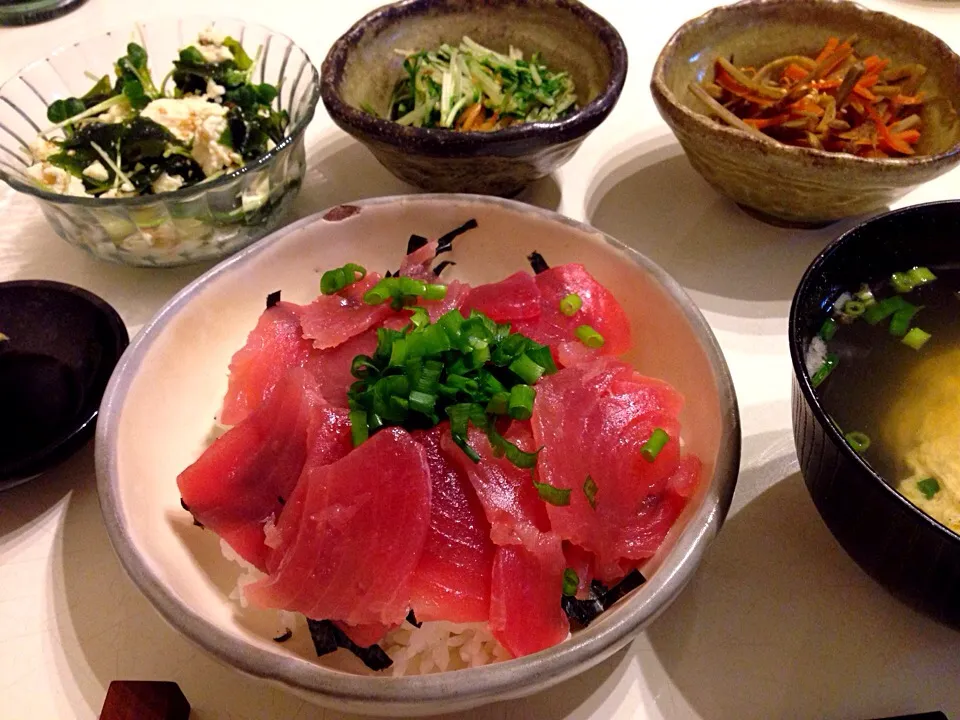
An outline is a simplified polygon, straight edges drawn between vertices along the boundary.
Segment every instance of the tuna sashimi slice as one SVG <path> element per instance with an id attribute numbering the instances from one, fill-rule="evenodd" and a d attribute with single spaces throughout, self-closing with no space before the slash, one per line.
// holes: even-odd
<path id="1" fill-rule="evenodd" d="M 466 316 L 470 310 L 478 310 L 499 323 L 515 323 L 519 321 L 535 321 L 541 314 L 541 293 L 533 277 L 527 273 L 520 271 L 499 282 L 477 286 L 471 289 L 462 307 Z"/>
<path id="2" fill-rule="evenodd" d="M 564 640 L 569 632 L 568 620 L 561 607 L 562 587 L 565 562 L 560 540 L 552 533 L 540 534 L 538 541 L 529 545 L 510 545 L 498 547 L 494 561 L 491 586 L 490 629 L 499 642 L 515 657 L 531 654 L 555 645 Z"/>
<path id="3" fill-rule="evenodd" d="M 593 570 L 594 560 L 593 554 L 568 541 L 564 541 L 563 545 L 566 567 L 571 569 L 577 574 L 578 584 L 577 597 L 582 599 L 587 597 L 594 574 Z"/>
<path id="4" fill-rule="evenodd" d="M 238 423 L 270 396 L 278 382 L 290 368 L 303 366 L 310 353 L 312 343 L 303 339 L 299 316 L 299 306 L 284 302 L 280 302 L 262 313 L 256 326 L 249 334 L 245 345 L 233 355 L 229 368 L 230 372 L 227 391 L 219 421 L 226 425 L 234 425 Z"/>
<path id="5" fill-rule="evenodd" d="M 358 355 L 372 355 L 377 345 L 377 335 L 376 328 L 370 328 L 335 347 L 322 350 L 313 350 L 303 366 L 317 379 L 322 396 L 331 404 L 338 407 L 348 407 L 347 392 L 351 384 L 356 380 L 351 373 L 352 360 Z"/>
<path id="6" fill-rule="evenodd" d="M 369 305 L 363 301 L 363 295 L 381 279 L 377 273 L 370 273 L 363 279 L 332 295 L 321 295 L 308 305 L 300 307 L 299 314 L 304 337 L 313 341 L 314 348 L 321 349 L 335 347 L 368 329 L 382 323 L 392 312 L 388 303 L 377 305 Z"/>
<path id="7" fill-rule="evenodd" d="M 485 433 L 481 430 L 471 427 L 468 433 L 468 442 L 480 456 L 480 461 L 475 463 L 455 444 L 449 434 L 443 435 L 442 446 L 466 474 L 478 496 L 491 527 L 491 537 L 494 543 L 500 545 L 526 542 L 527 537 L 534 536 L 550 527 L 546 509 L 533 484 L 530 472 L 516 466 L 505 457 L 496 457 Z M 535 449 L 528 423 L 513 422 L 503 437 L 529 453 Z"/>
<path id="8" fill-rule="evenodd" d="M 588 361 L 599 355 L 620 355 L 631 348 L 631 334 L 629 321 L 622 307 L 610 291 L 602 285 L 580 264 L 566 264 L 551 268 L 537 275 L 535 281 L 541 295 L 541 314 L 536 320 L 517 322 L 514 329 L 541 343 L 552 347 L 558 360 L 572 362 Z M 604 345 L 594 353 L 578 352 L 572 344 L 580 344 L 574 333 L 580 325 L 588 325 L 604 337 Z M 561 300 L 571 294 L 577 294 L 582 302 L 581 308 L 571 316 L 564 315 L 559 308 Z M 565 352 L 561 352 L 561 345 L 571 343 Z"/>
<path id="9" fill-rule="evenodd" d="M 180 474 L 177 481 L 184 504 L 198 521 L 227 541 L 238 554 L 261 570 L 266 570 L 268 549 L 265 544 L 264 524 L 283 509 L 283 504 L 292 492 L 302 471 L 310 442 L 316 447 L 315 457 L 331 463 L 350 450 L 350 432 L 346 412 L 332 408 L 323 401 L 313 380 L 303 369 L 289 370 L 268 399 L 244 420 L 215 441 L 198 460 Z"/>
<path id="10" fill-rule="evenodd" d="M 606 358 L 564 369 L 538 382 L 532 425 L 537 445 L 543 445 L 536 469 L 541 482 L 571 490 L 569 506 L 547 506 L 552 529 L 563 538 L 595 554 L 595 574 L 605 585 L 620 579 L 627 570 L 654 553 L 678 515 L 697 480 L 699 464 L 694 461 L 681 461 L 679 416 L 683 398 L 667 383 L 640 375 L 632 367 L 614 359 Z M 666 431 L 670 438 L 653 463 L 644 459 L 639 450 L 657 427 Z M 591 506 L 583 488 L 588 475 L 596 485 L 595 508 Z"/>
<path id="11" fill-rule="evenodd" d="M 309 455 L 296 488 L 294 501 L 286 506 L 277 521 L 277 541 L 269 559 L 270 576 L 245 588 L 246 598 L 256 605 L 300 612 L 310 618 L 340 621 L 353 625 L 398 624 L 407 616 L 410 601 L 409 579 L 420 559 L 429 528 L 431 493 L 429 470 L 425 450 L 402 429 L 392 428 L 381 430 L 341 460 L 329 465 L 316 462 Z"/>
<path id="12" fill-rule="evenodd" d="M 488 620 L 490 600 L 490 580 L 494 551 L 490 535 L 490 525 L 485 516 L 483 508 L 469 480 L 457 462 L 441 447 L 442 435 L 449 435 L 449 423 L 444 423 L 432 429 L 414 433 L 415 438 L 425 449 L 432 486 L 430 528 L 419 563 L 411 580 L 411 605 L 418 621 L 446 620 L 453 622 L 475 622 Z M 463 454 L 458 447 L 455 452 Z"/>

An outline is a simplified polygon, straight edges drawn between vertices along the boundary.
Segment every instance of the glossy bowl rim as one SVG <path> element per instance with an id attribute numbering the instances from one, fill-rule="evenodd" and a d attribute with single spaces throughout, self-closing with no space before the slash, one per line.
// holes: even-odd
<path id="1" fill-rule="evenodd" d="M 871 168 L 889 172 L 955 162 L 960 154 L 960 140 L 948 149 L 935 154 L 920 155 L 904 158 L 864 158 L 849 154 L 788 145 L 771 138 L 760 138 L 744 131 L 712 120 L 704 113 L 695 112 L 680 102 L 664 80 L 664 69 L 668 60 L 672 58 L 681 37 L 696 26 L 727 16 L 734 17 L 757 6 L 795 5 L 797 0 L 741 0 L 732 4 L 719 6 L 687 21 L 675 31 L 660 52 L 655 63 L 650 84 L 655 100 L 661 100 L 681 115 L 687 123 L 692 123 L 705 133 L 718 133 L 752 150 L 776 153 L 783 157 L 797 160 L 812 159 L 819 165 L 843 166 L 847 165 L 867 169 Z M 860 13 L 866 26 L 876 17 L 910 27 L 922 34 L 928 44 L 935 46 L 953 59 L 955 72 L 960 73 L 960 56 L 946 43 L 931 32 L 890 13 L 871 9 L 851 0 L 804 0 L 810 4 L 825 7 L 849 7 Z"/>
<path id="2" fill-rule="evenodd" d="M 152 18 L 144 22 L 145 26 L 196 20 L 210 20 L 214 23 L 221 22 L 235 22 L 247 27 L 258 27 L 272 35 L 288 41 L 292 47 L 302 52 L 311 72 L 308 104 L 303 117 L 292 126 L 282 142 L 253 161 L 217 178 L 173 191 L 150 195 L 114 198 L 85 197 L 52 192 L 23 181 L 0 166 L 0 178 L 15 190 L 56 204 L 69 205 L 91 208 L 134 207 L 170 200 L 190 200 L 211 190 L 222 187 L 249 172 L 254 172 L 267 164 L 297 142 L 315 116 L 320 96 L 319 72 L 307 52 L 290 37 L 261 24 L 230 16 L 197 14 L 180 17 L 165 15 Z M 130 22 L 123 25 L 113 26 L 102 32 L 85 36 L 69 44 L 60 45 L 42 58 L 37 59 L 22 67 L 0 85 L 0 93 L 11 83 L 22 77 L 25 73 L 86 42 L 130 29 Z"/>
<path id="3" fill-rule="evenodd" d="M 145 325 L 116 369 L 105 394 L 97 429 L 95 459 L 101 510 L 109 538 L 126 572 L 171 626 L 222 661 L 250 675 L 278 682 L 289 688 L 322 696 L 329 701 L 368 707 L 386 704 L 412 713 L 424 702 L 459 704 L 463 707 L 476 707 L 506 695 L 520 696 L 525 686 L 555 684 L 609 657 L 666 608 L 693 576 L 707 547 L 719 531 L 728 512 L 739 471 L 741 432 L 738 406 L 732 378 L 719 344 L 703 315 L 679 284 L 659 266 L 639 252 L 589 226 L 548 210 L 492 196 L 460 194 L 415 194 L 361 200 L 348 205 L 361 208 L 408 203 L 447 205 L 452 202 L 492 206 L 506 212 L 525 213 L 593 235 L 625 254 L 624 262 L 637 263 L 680 309 L 700 343 L 714 374 L 723 426 L 708 497 L 680 534 L 671 553 L 672 562 L 665 562 L 644 586 L 649 592 L 629 599 L 616 621 L 604 627 L 593 625 L 552 648 L 523 658 L 449 673 L 395 678 L 368 677 L 327 670 L 294 657 L 271 658 L 243 640 L 231 636 L 184 605 L 163 585 L 129 540 L 117 491 L 118 475 L 116 446 L 123 406 L 138 367 L 163 328 L 216 277 L 242 267 L 246 261 L 287 236 L 326 216 L 333 208 L 316 213 L 274 233 L 214 267 L 180 291 Z"/>
<path id="4" fill-rule="evenodd" d="M 482 148 L 494 153 L 499 146 L 534 139 L 544 139 L 545 133 L 552 134 L 547 144 L 567 142 L 583 136 L 600 125 L 614 108 L 624 88 L 628 67 L 628 53 L 624 41 L 614 26 L 597 12 L 575 0 L 535 0 L 541 4 L 547 4 L 586 19 L 600 29 L 596 34 L 607 49 L 611 60 L 611 74 L 606 86 L 590 103 L 560 121 L 521 123 L 496 131 L 453 131 L 449 129 L 408 127 L 386 119 L 372 116 L 350 105 L 342 99 L 335 76 L 338 71 L 342 72 L 355 45 L 372 23 L 382 22 L 384 26 L 403 17 L 406 11 L 423 14 L 434 6 L 436 0 L 401 0 L 373 10 L 355 22 L 330 48 L 321 66 L 320 92 L 324 105 L 332 119 L 344 129 L 349 128 L 391 146 L 402 148 L 414 145 L 418 152 L 439 156 Z M 513 0 L 494 0 L 489 4 L 508 4 Z"/>
<path id="5" fill-rule="evenodd" d="M 828 245 L 812 262 L 804 273 L 792 300 L 788 322 L 788 340 L 794 375 L 807 407 L 811 409 L 816 422 L 826 433 L 835 448 L 847 462 L 870 476 L 881 488 L 889 500 L 910 511 L 911 515 L 947 542 L 960 544 L 960 534 L 942 524 L 913 504 L 887 481 L 860 455 L 853 450 L 845 440 L 841 431 L 825 411 L 813 386 L 806 368 L 804 349 L 798 343 L 801 333 L 800 303 L 809 293 L 811 287 L 835 254 L 842 252 L 850 238 L 866 231 L 876 222 L 903 215 L 921 214 L 930 208 L 941 206 L 955 206 L 960 217 L 960 200 L 944 200 L 913 205 L 887 212 L 868 219 L 845 232 Z"/>
<path id="6" fill-rule="evenodd" d="M 58 439 L 12 465 L 13 471 L 11 475 L 0 474 L 0 492 L 29 481 L 56 466 L 79 448 L 75 448 L 67 455 L 61 457 L 62 453 L 74 443 L 87 440 L 91 436 L 98 417 L 100 404 L 106 392 L 108 382 L 98 395 L 88 398 L 73 424 Z M 130 341 L 126 326 L 116 309 L 99 296 L 81 287 L 60 281 L 41 279 L 21 279 L 0 282 L 0 291 L 19 288 L 28 288 L 49 293 L 67 295 L 78 298 L 93 308 L 106 324 L 115 343 L 115 356 L 112 371 L 118 365 Z"/>

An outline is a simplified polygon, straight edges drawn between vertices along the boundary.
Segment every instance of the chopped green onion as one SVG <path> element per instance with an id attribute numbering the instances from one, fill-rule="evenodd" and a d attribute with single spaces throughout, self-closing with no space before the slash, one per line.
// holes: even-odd
<path id="1" fill-rule="evenodd" d="M 414 390 L 409 394 L 409 408 L 426 415 L 432 415 L 437 397 L 434 395 Z"/>
<path id="2" fill-rule="evenodd" d="M 598 491 L 598 487 L 591 475 L 587 475 L 583 485 L 583 491 L 590 506 L 594 509 L 596 508 L 596 496 Z"/>
<path id="3" fill-rule="evenodd" d="M 585 345 L 590 348 L 599 348 L 603 346 L 605 341 L 602 335 L 601 335 L 589 325 L 581 325 L 576 329 L 575 334 L 578 339 Z"/>
<path id="4" fill-rule="evenodd" d="M 575 570 L 571 568 L 565 568 L 563 575 L 563 579 L 562 592 L 564 596 L 574 596 L 578 590 L 579 584 L 579 578 Z"/>
<path id="5" fill-rule="evenodd" d="M 845 303 L 843 310 L 842 309 L 843 314 L 851 318 L 857 318 L 864 314 L 866 307 L 864 303 L 856 300 L 850 300 Z"/>
<path id="6" fill-rule="evenodd" d="M 351 427 L 351 435 L 354 448 L 360 445 L 368 439 L 368 417 L 366 411 L 362 410 L 352 410 L 349 414 L 349 419 Z"/>
<path id="7" fill-rule="evenodd" d="M 441 300 L 445 298 L 447 293 L 447 286 L 439 284 L 427 284 L 421 296 L 426 300 Z"/>
<path id="8" fill-rule="evenodd" d="M 582 299 L 578 294 L 572 293 L 564 297 L 560 302 L 559 308 L 562 314 L 569 317 L 574 315 L 582 306 Z"/>
<path id="9" fill-rule="evenodd" d="M 852 449 L 859 454 L 866 452 L 871 445 L 871 440 L 869 436 L 864 433 L 857 431 L 852 431 L 845 434 L 845 439 Z"/>
<path id="10" fill-rule="evenodd" d="M 522 379 L 524 383 L 531 385 L 537 382 L 544 373 L 546 369 L 533 361 L 527 354 L 523 353 L 518 357 L 509 365 L 509 369 Z"/>
<path id="11" fill-rule="evenodd" d="M 926 332 L 919 328 L 915 327 L 910 329 L 902 339 L 901 342 L 915 350 L 919 350 L 932 338 L 931 334 Z"/>
<path id="12" fill-rule="evenodd" d="M 828 353 L 823 363 L 812 376 L 811 381 L 812 386 L 815 388 L 822 384 L 839 363 L 839 356 L 834 353 Z"/>
<path id="13" fill-rule="evenodd" d="M 517 384 L 511 388 L 508 405 L 509 414 L 512 418 L 523 421 L 528 419 L 532 416 L 533 405 L 536 395 L 536 390 L 528 385 L 522 384 Z"/>
<path id="14" fill-rule="evenodd" d="M 929 477 L 917 481 L 917 488 L 927 500 L 931 500 L 942 489 L 939 483 L 934 477 Z"/>
<path id="15" fill-rule="evenodd" d="M 492 426 L 487 428 L 488 438 L 494 451 L 495 456 L 505 456 L 511 463 L 520 468 L 526 469 L 535 468 L 540 450 L 529 452 L 522 450 L 518 446 L 502 437 Z"/>
<path id="16" fill-rule="evenodd" d="M 862 284 L 860 290 L 854 294 L 854 299 L 855 299 L 863 303 L 865 307 L 869 307 L 873 305 L 877 302 L 871 289 L 868 284 Z"/>
<path id="17" fill-rule="evenodd" d="M 896 272 L 891 275 L 890 282 L 896 293 L 907 293 L 913 290 L 915 286 L 915 283 L 909 273 Z"/>
<path id="18" fill-rule="evenodd" d="M 535 480 L 532 480 L 540 498 L 549 504 L 556 506 L 568 506 L 570 503 L 571 490 L 554 487 L 554 486 L 547 483 L 540 483 Z"/>
<path id="19" fill-rule="evenodd" d="M 921 308 L 906 302 L 906 306 L 898 310 L 893 315 L 889 327 L 890 334 L 896 337 L 901 337 L 905 336 L 914 317 Z"/>
<path id="20" fill-rule="evenodd" d="M 324 272 L 321 278 L 321 293 L 325 295 L 331 295 L 358 281 L 366 277 L 366 270 L 362 266 L 352 263 L 348 263 L 342 267 L 334 269 Z"/>
<path id="21" fill-rule="evenodd" d="M 488 403 L 486 410 L 489 413 L 496 415 L 504 415 L 508 413 L 510 394 L 506 392 L 499 392 L 494 394 Z"/>
<path id="22" fill-rule="evenodd" d="M 356 378 L 362 380 L 367 378 L 372 374 L 379 374 L 379 370 L 371 357 L 364 355 L 358 355 L 353 358 L 351 365 L 351 375 Z"/>
<path id="23" fill-rule="evenodd" d="M 867 309 L 862 317 L 870 324 L 875 325 L 892 315 L 897 311 L 909 305 L 901 296 L 895 295 L 878 302 Z"/>
<path id="24" fill-rule="evenodd" d="M 641 455 L 649 462 L 654 462 L 663 448 L 670 439 L 668 433 L 661 428 L 655 428 L 650 437 L 640 448 Z"/>
<path id="25" fill-rule="evenodd" d="M 927 284 L 937 279 L 936 275 L 926 267 L 919 266 L 911 269 L 907 273 L 915 287 Z"/>
<path id="26" fill-rule="evenodd" d="M 829 318 L 825 320 L 818 333 L 821 339 L 827 342 L 831 341 L 835 336 L 839 326 L 837 322 L 833 318 Z"/>
<path id="27" fill-rule="evenodd" d="M 386 301 L 391 299 L 392 295 L 391 291 L 387 287 L 383 285 L 381 280 L 378 284 L 368 290 L 363 296 L 363 300 L 366 304 L 375 305 L 381 304 Z"/>

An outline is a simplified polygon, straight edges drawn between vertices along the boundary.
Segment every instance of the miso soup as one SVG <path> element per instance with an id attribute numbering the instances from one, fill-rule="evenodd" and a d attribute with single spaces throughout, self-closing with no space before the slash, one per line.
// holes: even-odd
<path id="1" fill-rule="evenodd" d="M 912 269 L 859 288 L 851 288 L 833 301 L 832 315 L 824 324 L 807 352 L 807 367 L 824 408 L 844 434 L 849 444 L 883 477 L 926 513 L 960 534 L 960 293 L 960 267 Z"/>

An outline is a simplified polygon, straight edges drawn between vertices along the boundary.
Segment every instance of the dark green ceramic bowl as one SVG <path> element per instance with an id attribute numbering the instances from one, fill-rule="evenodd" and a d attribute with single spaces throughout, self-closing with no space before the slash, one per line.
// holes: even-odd
<path id="1" fill-rule="evenodd" d="M 321 97 L 335 124 L 364 143 L 387 169 L 407 182 L 430 191 L 477 193 L 510 196 L 556 169 L 572 156 L 587 135 L 609 115 L 622 92 L 627 70 L 627 51 L 619 34 L 605 19 L 575 0 L 407 0 L 379 8 L 360 20 L 332 46 L 321 69 Z M 495 50 L 506 51 L 510 45 L 521 49 L 526 57 L 539 50 L 551 67 L 572 73 L 581 108 L 558 122 L 518 124 L 495 132 L 463 132 L 447 129 L 406 127 L 360 110 L 368 105 L 381 114 L 386 114 L 394 86 L 403 73 L 402 58 L 393 51 L 397 48 L 416 49 L 433 48 L 445 42 L 456 44 L 465 35 Z"/>

